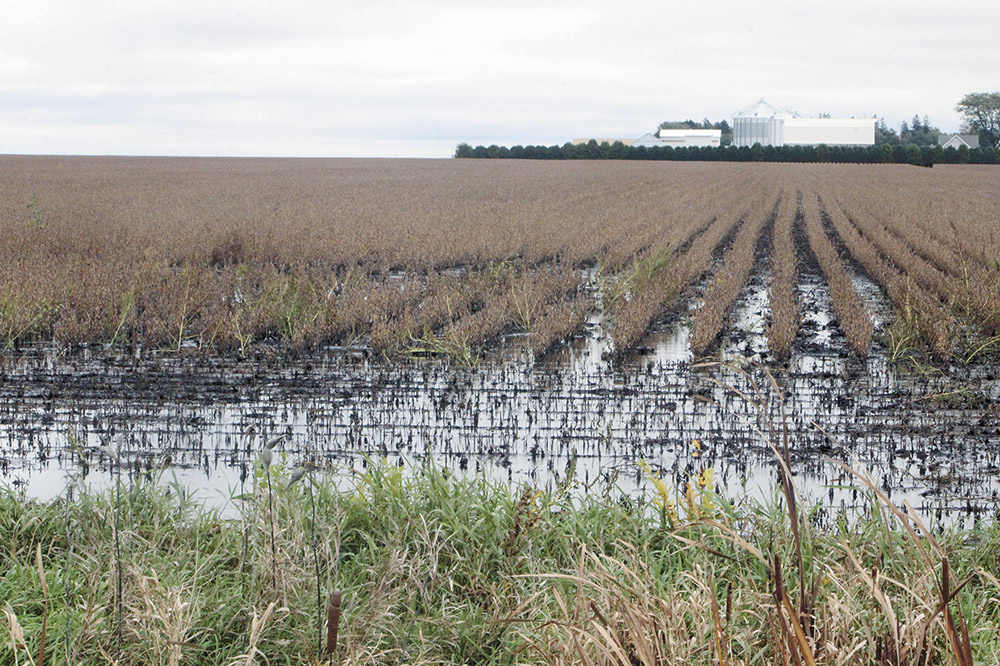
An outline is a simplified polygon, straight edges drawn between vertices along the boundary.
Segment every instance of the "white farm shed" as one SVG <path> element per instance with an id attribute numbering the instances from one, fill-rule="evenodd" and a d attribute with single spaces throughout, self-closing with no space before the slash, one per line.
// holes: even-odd
<path id="1" fill-rule="evenodd" d="M 875 119 L 786 118 L 784 122 L 784 145 L 815 145 L 824 144 L 832 146 L 872 146 L 875 142 Z"/>
<path id="2" fill-rule="evenodd" d="M 631 146 L 656 147 L 670 146 L 677 147 L 718 147 L 721 143 L 721 130 L 701 129 L 661 129 L 655 134 L 646 134 L 633 142 Z"/>

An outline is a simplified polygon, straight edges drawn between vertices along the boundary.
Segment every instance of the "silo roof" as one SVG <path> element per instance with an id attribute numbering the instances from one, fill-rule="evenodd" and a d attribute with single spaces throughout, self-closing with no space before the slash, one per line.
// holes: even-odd
<path id="1" fill-rule="evenodd" d="M 766 118 L 785 118 L 787 113 L 771 105 L 762 98 L 752 104 L 742 109 L 733 115 L 734 118 L 751 118 L 755 117 Z"/>

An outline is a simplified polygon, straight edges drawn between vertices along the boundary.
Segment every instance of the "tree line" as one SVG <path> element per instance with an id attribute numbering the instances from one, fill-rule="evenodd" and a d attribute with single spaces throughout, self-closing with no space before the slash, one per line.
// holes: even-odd
<path id="1" fill-rule="evenodd" d="M 620 141 L 599 143 L 593 139 L 586 143 L 556 145 L 474 146 L 460 142 L 454 153 L 455 158 L 503 159 L 596 160 L 602 159 L 619 160 L 690 161 L 765 162 L 777 162 L 884 163 L 898 163 L 930 167 L 936 164 L 1000 164 L 1000 151 L 992 147 L 983 147 L 975 149 L 920 145 L 913 143 L 885 143 L 873 146 L 763 146 L 759 143 L 752 146 L 675 147 L 671 146 L 639 147 L 626 145 Z"/>

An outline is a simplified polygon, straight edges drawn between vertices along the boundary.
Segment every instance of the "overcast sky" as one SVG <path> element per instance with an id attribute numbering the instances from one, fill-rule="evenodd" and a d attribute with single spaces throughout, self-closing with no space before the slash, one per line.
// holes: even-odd
<path id="1" fill-rule="evenodd" d="M 961 119 L 953 108 L 965 93 L 1000 90 L 1000 2 L 979 0 L 964 3 L 782 0 L 696 2 L 517 0 L 485 3 L 457 0 L 364 1 L 52 0 L 0 0 L 0 153 L 447 157 L 457 144 L 561 144 L 575 137 L 637 137 L 666 120 L 722 120 L 760 97 L 807 117 L 829 112 L 835 117 L 880 116 L 893 128 L 917 113 L 945 131 L 958 131 Z"/>

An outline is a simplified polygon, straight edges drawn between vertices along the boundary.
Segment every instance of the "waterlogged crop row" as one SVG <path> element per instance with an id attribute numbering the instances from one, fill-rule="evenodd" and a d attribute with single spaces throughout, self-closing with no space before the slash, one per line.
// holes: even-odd
<path id="1" fill-rule="evenodd" d="M 769 348 L 776 358 L 785 360 L 789 356 L 792 343 L 800 327 L 800 311 L 795 292 L 798 280 L 797 253 L 793 238 L 793 226 L 796 222 L 797 203 L 795 193 L 786 190 L 782 195 L 778 205 L 773 232 L 773 247 L 771 253 L 771 281 L 769 293 L 771 320 L 766 332 Z"/>
<path id="2" fill-rule="evenodd" d="M 697 353 L 711 353 L 756 267 L 770 275 L 767 340 L 775 358 L 786 359 L 800 333 L 800 282 L 810 270 L 829 284 L 837 319 L 854 353 L 865 356 L 873 334 L 869 306 L 851 281 L 862 272 L 884 291 L 893 307 L 888 335 L 896 346 L 969 359 L 992 350 L 1000 335 L 1000 247 L 995 238 L 1000 198 L 995 167 L 955 166 L 920 169 L 905 166 L 602 162 L 210 159 L 9 157 L 0 158 L 0 345 L 17 348 L 39 343 L 67 345 L 83 343 L 246 352 L 263 343 L 302 350 L 330 344 L 364 344 L 380 355 L 443 354 L 471 361 L 507 334 L 521 332 L 537 355 L 579 333 L 598 309 L 619 358 L 640 344 L 652 325 L 698 298 L 692 345 Z"/>
<path id="3" fill-rule="evenodd" d="M 811 197 L 803 203 L 805 225 L 809 246 L 817 261 L 830 288 L 833 307 L 852 352 L 863 359 L 867 354 L 870 346 L 873 328 L 870 314 L 867 310 L 852 281 L 851 276 L 837 251 L 822 227 L 816 197 Z"/>
<path id="4" fill-rule="evenodd" d="M 896 316 L 896 335 L 901 336 L 897 345 L 907 348 L 922 342 L 937 354 L 946 354 L 951 347 L 952 342 L 953 318 L 932 295 L 928 293 L 910 277 L 904 274 L 881 254 L 878 248 L 862 235 L 839 205 L 833 204 L 825 209 L 838 235 L 846 245 L 852 257 L 863 265 L 864 269 L 886 292 L 892 302 Z"/>
<path id="5" fill-rule="evenodd" d="M 765 204 L 756 206 L 749 215 L 749 219 L 740 229 L 718 268 L 713 274 L 705 291 L 703 307 L 698 310 L 694 318 L 691 344 L 693 352 L 698 355 L 703 354 L 715 341 L 724 327 L 726 315 L 747 283 L 756 257 L 760 237 L 766 225 L 773 223 L 773 213 Z M 767 193 L 763 200 L 777 201 L 777 193 Z"/>

